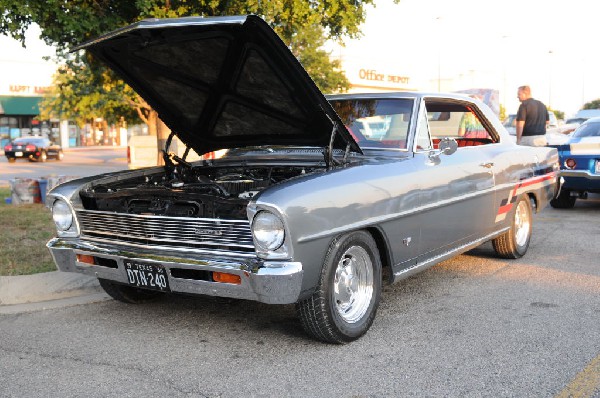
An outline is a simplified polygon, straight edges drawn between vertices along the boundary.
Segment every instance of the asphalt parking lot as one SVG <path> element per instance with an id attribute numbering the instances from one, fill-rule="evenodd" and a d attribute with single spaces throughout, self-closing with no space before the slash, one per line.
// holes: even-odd
<path id="1" fill-rule="evenodd" d="M 34 310 L 0 315 L 0 372 L 3 376 L 2 396 L 177 396 L 230 397 L 248 396 L 351 397 L 428 396 L 468 397 L 600 397 L 600 268 L 598 264 L 600 212 L 600 196 L 576 203 L 575 209 L 558 211 L 549 207 L 535 217 L 534 238 L 526 257 L 514 261 L 498 259 L 488 244 L 385 289 L 381 306 L 372 329 L 359 341 L 343 346 L 327 345 L 308 339 L 295 316 L 294 306 L 272 306 L 251 302 L 208 298 L 173 297 L 136 307 L 109 300 L 80 305 L 42 305 Z"/>

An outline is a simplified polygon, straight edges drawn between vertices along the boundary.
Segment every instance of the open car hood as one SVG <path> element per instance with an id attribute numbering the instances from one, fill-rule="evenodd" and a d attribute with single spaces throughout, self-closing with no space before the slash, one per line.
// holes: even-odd
<path id="1" fill-rule="evenodd" d="M 328 102 L 298 61 L 277 35 L 261 18 L 254 16 L 197 18 L 196 17 L 144 20 L 87 42 L 76 48 L 88 50 L 114 70 L 155 109 L 168 127 L 188 146 L 200 154 L 220 149 L 250 146 L 273 145 L 329 146 L 335 124 L 338 128 L 331 146 L 340 149 L 361 150 Z"/>

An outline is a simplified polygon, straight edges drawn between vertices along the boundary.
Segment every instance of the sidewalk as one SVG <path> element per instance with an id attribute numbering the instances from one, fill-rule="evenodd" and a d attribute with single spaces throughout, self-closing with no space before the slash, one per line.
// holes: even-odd
<path id="1" fill-rule="evenodd" d="M 76 297 L 94 295 L 103 292 L 96 278 L 83 274 L 54 271 L 40 274 L 17 276 L 0 276 L 0 307 L 7 307 L 22 304 L 46 302 Z"/>

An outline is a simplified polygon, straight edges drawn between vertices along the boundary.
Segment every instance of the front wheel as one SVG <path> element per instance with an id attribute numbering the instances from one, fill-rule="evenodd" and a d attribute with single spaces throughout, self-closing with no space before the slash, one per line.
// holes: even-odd
<path id="1" fill-rule="evenodd" d="M 324 261 L 323 267 L 317 288 L 311 297 L 296 304 L 296 311 L 306 332 L 316 338 L 325 342 L 342 344 L 353 341 L 365 334 L 372 324 L 380 301 L 382 281 L 380 256 L 376 244 L 371 235 L 364 231 L 358 231 L 343 235 L 335 239 L 330 246 Z"/>
<path id="2" fill-rule="evenodd" d="M 100 285 L 106 293 L 114 299 L 123 302 L 131 304 L 137 304 L 155 300 L 157 298 L 162 294 L 162 292 L 140 289 L 130 286 L 120 284 L 104 279 L 98 279 Z"/>
<path id="3" fill-rule="evenodd" d="M 41 151 L 40 156 L 39 154 L 38 161 L 41 162 L 46 162 L 47 158 L 47 153 L 45 151 Z"/>
<path id="4" fill-rule="evenodd" d="M 566 190 L 562 190 L 559 195 L 559 196 L 554 199 L 550 200 L 550 205 L 554 208 L 564 209 L 569 208 L 573 208 L 577 199 L 576 195 L 572 197 L 570 191 Z"/>
<path id="5" fill-rule="evenodd" d="M 517 202 L 512 217 L 511 225 L 509 230 L 500 236 L 492 240 L 493 247 L 498 255 L 505 258 L 510 258 L 514 259 L 522 257 L 527 252 L 532 234 L 532 212 L 531 203 L 528 196 L 524 194 Z"/>
<path id="6" fill-rule="evenodd" d="M 62 150 L 58 151 L 58 152 L 56 156 L 56 160 L 60 161 L 63 160 L 64 156 L 64 154 Z"/>

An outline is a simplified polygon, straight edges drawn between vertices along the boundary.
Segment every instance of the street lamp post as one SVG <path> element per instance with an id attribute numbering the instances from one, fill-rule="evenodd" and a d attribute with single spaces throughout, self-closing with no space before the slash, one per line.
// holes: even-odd
<path id="1" fill-rule="evenodd" d="M 551 109 L 552 89 L 552 59 L 553 51 L 549 49 L 548 54 L 549 72 L 548 97 L 548 105 Z"/>
<path id="2" fill-rule="evenodd" d="M 437 91 L 441 93 L 441 47 L 443 46 L 437 46 L 438 48 L 438 77 L 437 82 L 438 82 L 437 86 Z M 438 37 L 441 30 L 441 16 L 436 17 L 436 18 L 438 30 Z"/>

